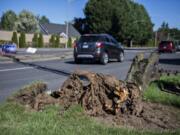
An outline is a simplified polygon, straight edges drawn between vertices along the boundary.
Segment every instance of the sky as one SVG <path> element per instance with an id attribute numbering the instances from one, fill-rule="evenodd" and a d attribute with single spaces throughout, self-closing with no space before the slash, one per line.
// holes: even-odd
<path id="1" fill-rule="evenodd" d="M 55 23 L 59 23 L 61 24 L 67 21 L 70 21 L 74 19 L 74 17 L 84 17 L 84 15 L 83 10 L 88 0 L 0 0 L 0 16 L 2 16 L 3 12 L 5 12 L 8 10 L 12 10 L 16 12 L 17 14 L 24 9 L 28 10 L 32 12 L 36 15 L 40 15 L 40 16 L 44 15 L 48 17 L 51 22 Z M 170 28 L 175 27 L 180 29 L 180 0 L 133 0 L 143 5 L 145 5 L 144 6 L 149 14 L 154 25 L 154 30 L 157 30 L 161 25 L 163 21 L 167 22 Z"/>

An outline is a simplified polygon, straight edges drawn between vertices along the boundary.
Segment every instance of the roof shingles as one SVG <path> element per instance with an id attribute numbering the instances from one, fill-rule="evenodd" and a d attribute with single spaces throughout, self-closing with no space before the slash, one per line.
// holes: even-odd
<path id="1" fill-rule="evenodd" d="M 60 35 L 62 33 L 66 33 L 66 29 L 67 25 L 65 24 L 60 24 L 48 23 L 44 23 L 46 24 L 42 24 L 40 25 L 41 31 L 43 34 L 56 34 Z M 69 23 L 68 36 L 71 37 L 79 37 L 80 35 L 80 33 L 70 24 Z"/>

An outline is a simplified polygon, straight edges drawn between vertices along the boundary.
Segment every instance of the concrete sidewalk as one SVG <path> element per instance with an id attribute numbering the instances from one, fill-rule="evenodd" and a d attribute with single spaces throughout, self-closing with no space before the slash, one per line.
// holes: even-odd
<path id="1" fill-rule="evenodd" d="M 73 52 L 69 51 L 71 52 L 63 52 L 56 54 L 58 53 L 54 54 L 26 54 L 28 53 L 24 54 L 6 54 L 0 55 L 0 63 L 10 63 L 14 61 L 15 60 L 21 61 L 24 62 L 42 61 L 53 60 L 61 60 L 71 58 L 73 58 Z"/>

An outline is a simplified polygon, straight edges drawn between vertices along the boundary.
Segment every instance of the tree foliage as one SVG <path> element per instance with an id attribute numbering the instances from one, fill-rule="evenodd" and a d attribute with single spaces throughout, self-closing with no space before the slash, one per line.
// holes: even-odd
<path id="1" fill-rule="evenodd" d="M 30 11 L 23 10 L 23 12 L 22 10 L 18 16 L 18 19 L 15 24 L 15 27 L 18 32 L 32 33 L 35 32 L 39 31 L 39 27 L 38 22 L 36 18 L 33 14 L 34 13 L 28 12 Z"/>
<path id="2" fill-rule="evenodd" d="M 45 16 L 41 16 L 43 17 L 40 17 L 39 22 L 42 24 L 46 23 L 50 23 L 49 19 Z"/>
<path id="3" fill-rule="evenodd" d="M 75 18 L 74 22 L 75 21 L 74 25 L 82 34 L 87 33 L 107 33 L 111 34 L 118 40 L 122 42 L 126 42 L 130 40 L 133 40 L 141 44 L 145 44 L 148 40 L 148 39 L 152 37 L 153 31 L 153 25 L 149 16 L 144 6 L 134 2 L 131 0 L 89 0 L 86 5 L 84 10 L 85 16 L 85 18 Z"/>
<path id="4" fill-rule="evenodd" d="M 16 20 L 17 22 L 17 17 L 14 11 L 10 10 L 9 10 L 4 13 L 3 14 L 1 18 L 1 28 L 5 30 L 13 30 L 15 25 Z"/>
<path id="5" fill-rule="evenodd" d="M 26 37 L 24 32 L 22 32 L 21 34 L 20 32 L 19 43 L 19 47 L 21 48 L 25 48 L 26 46 Z"/>
<path id="6" fill-rule="evenodd" d="M 12 42 L 17 44 L 15 45 L 19 45 L 18 44 L 17 32 L 13 32 L 12 38 Z"/>
<path id="7" fill-rule="evenodd" d="M 159 43 L 161 40 L 180 40 L 180 30 L 176 28 L 169 28 L 169 24 L 165 22 L 163 22 L 161 26 L 157 31 L 158 39 Z"/>

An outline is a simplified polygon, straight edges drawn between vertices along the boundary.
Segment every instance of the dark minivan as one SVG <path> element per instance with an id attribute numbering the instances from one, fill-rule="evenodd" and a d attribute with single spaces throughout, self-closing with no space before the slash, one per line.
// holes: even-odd
<path id="1" fill-rule="evenodd" d="M 95 61 L 98 61 L 103 64 L 107 64 L 110 59 L 116 59 L 120 62 L 122 62 L 124 59 L 124 53 L 123 46 L 114 39 L 111 35 L 107 34 L 86 34 L 80 37 L 79 41 L 78 41 L 74 43 L 74 57 L 75 63 L 79 63 L 84 59 L 91 59 Z"/>

